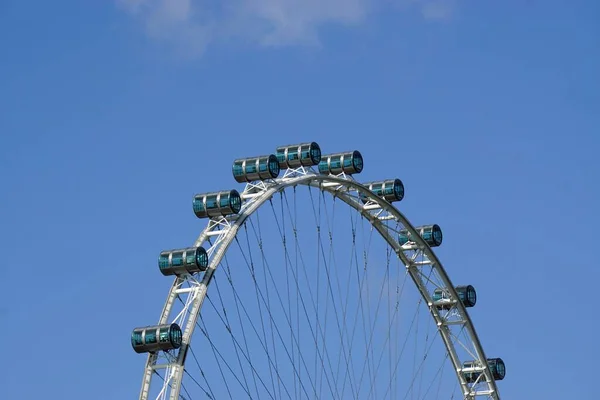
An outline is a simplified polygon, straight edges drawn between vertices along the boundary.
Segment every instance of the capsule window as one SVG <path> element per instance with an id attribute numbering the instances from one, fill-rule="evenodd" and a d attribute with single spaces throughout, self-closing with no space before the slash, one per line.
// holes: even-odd
<path id="1" fill-rule="evenodd" d="M 219 204 L 220 208 L 225 208 L 229 206 L 229 195 L 224 195 L 222 194 L 220 198 Z"/>
<path id="2" fill-rule="evenodd" d="M 195 250 L 189 250 L 186 252 L 185 263 L 185 264 L 189 265 L 191 264 L 195 264 L 196 260 L 196 255 L 197 251 Z"/>
<path id="3" fill-rule="evenodd" d="M 274 158 L 269 157 L 269 162 L 268 160 L 269 166 L 269 170 L 278 175 L 280 171 L 280 167 L 276 157 Z"/>
<path id="4" fill-rule="evenodd" d="M 243 169 L 241 163 L 237 164 L 237 162 L 233 167 L 233 172 L 234 176 L 241 176 L 244 174 Z"/>
<path id="5" fill-rule="evenodd" d="M 397 199 L 403 199 L 404 195 L 404 187 L 402 183 L 400 182 L 394 182 L 393 187 L 394 193 Z"/>
<path id="6" fill-rule="evenodd" d="M 361 172 L 363 168 L 363 160 L 361 155 L 357 154 L 356 155 L 356 151 L 354 155 L 353 153 L 352 159 L 353 165 L 356 172 Z"/>
<path id="7" fill-rule="evenodd" d="M 147 330 L 145 336 L 145 343 L 148 344 L 153 344 L 157 342 L 156 332 L 153 328 L 153 330 Z"/>
<path id="8" fill-rule="evenodd" d="M 469 304 L 475 304 L 476 302 L 476 294 L 475 290 L 468 290 L 471 288 L 467 288 L 467 296 Z"/>
<path id="9" fill-rule="evenodd" d="M 392 185 L 386 185 L 384 191 L 383 189 L 383 194 L 386 195 L 393 195 L 395 194 L 394 190 L 394 186 Z"/>
<path id="10" fill-rule="evenodd" d="M 324 174 L 328 172 L 329 171 L 328 167 L 327 162 L 324 161 L 318 164 L 318 169 L 320 173 Z"/>
<path id="11" fill-rule="evenodd" d="M 345 157 L 344 159 L 343 166 L 346 168 L 348 168 L 352 166 L 352 158 L 354 157 Z"/>
<path id="12" fill-rule="evenodd" d="M 255 162 L 251 163 L 246 162 L 246 174 L 252 174 L 257 172 L 256 164 Z"/>
<path id="13" fill-rule="evenodd" d="M 311 146 L 310 155 L 311 153 L 311 159 L 312 159 L 314 163 L 316 163 L 320 162 L 321 158 L 321 151 L 319 147 L 315 145 L 313 146 Z"/>
<path id="14" fill-rule="evenodd" d="M 310 160 L 314 159 L 312 155 L 312 153 L 308 148 L 302 147 L 300 155 L 300 158 L 303 160 Z"/>
<path id="15" fill-rule="evenodd" d="M 184 263 L 183 256 L 183 252 L 173 252 L 172 255 L 172 266 L 174 267 L 178 267 L 183 265 Z"/>
<path id="16" fill-rule="evenodd" d="M 134 331 L 132 335 L 132 340 L 134 345 L 136 346 L 140 346 L 143 344 L 142 339 L 142 331 Z"/>
<path id="17" fill-rule="evenodd" d="M 171 338 L 173 343 L 177 344 L 181 344 L 183 334 L 180 328 L 178 327 L 174 328 L 172 328 L 171 333 Z"/>
<path id="18" fill-rule="evenodd" d="M 338 157 L 332 157 L 330 160 L 330 169 L 342 168 L 341 167 L 341 156 L 336 156 Z"/>
<path id="19" fill-rule="evenodd" d="M 206 199 L 206 208 L 209 209 L 213 209 L 217 208 L 217 196 L 215 195 L 211 195 L 213 196 L 207 196 Z"/>
<path id="20" fill-rule="evenodd" d="M 196 250 L 195 253 L 195 261 L 198 266 L 206 266 L 208 262 L 208 258 L 207 254 L 203 251 Z"/>
<path id="21" fill-rule="evenodd" d="M 229 195 L 229 199 L 230 203 L 229 202 L 230 207 L 234 213 L 238 213 L 241 209 L 241 198 L 237 192 L 234 192 Z"/>
<path id="22" fill-rule="evenodd" d="M 170 341 L 169 334 L 169 327 L 161 327 L 159 331 L 159 340 L 158 338 L 159 343 L 166 343 Z"/>
<path id="23" fill-rule="evenodd" d="M 441 244 L 442 242 L 442 232 L 440 228 L 436 225 L 432 228 L 433 232 L 433 238 L 435 243 L 437 244 Z"/>
<path id="24" fill-rule="evenodd" d="M 495 367 L 497 374 L 497 378 L 501 379 L 500 380 L 504 378 L 506 372 L 505 368 L 505 364 L 503 362 L 499 362 L 497 361 L 495 365 Z"/>
<path id="25" fill-rule="evenodd" d="M 195 198 L 193 202 L 193 209 L 194 213 L 201 213 L 205 212 L 204 204 L 203 203 L 202 198 Z"/>
<path id="26" fill-rule="evenodd" d="M 288 149 L 288 153 L 287 158 L 288 161 L 294 161 L 299 159 L 299 155 L 297 150 Z"/>
<path id="27" fill-rule="evenodd" d="M 168 253 L 166 254 L 161 254 L 159 257 L 159 268 L 161 269 L 165 269 L 169 267 L 168 254 Z"/>

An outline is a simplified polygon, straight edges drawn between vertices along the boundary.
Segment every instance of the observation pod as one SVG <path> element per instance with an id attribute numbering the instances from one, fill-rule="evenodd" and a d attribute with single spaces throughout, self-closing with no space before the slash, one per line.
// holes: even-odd
<path id="1" fill-rule="evenodd" d="M 431 225 L 427 225 L 423 226 L 415 227 L 415 229 L 426 243 L 431 247 L 436 247 L 441 245 L 443 238 L 441 228 L 436 224 Z M 406 230 L 401 230 L 399 234 L 399 241 L 400 245 L 404 245 L 408 242 L 412 241 L 410 233 Z"/>
<path id="2" fill-rule="evenodd" d="M 458 286 L 454 289 L 456 290 L 460 300 L 463 304 L 467 308 L 475 306 L 477 300 L 476 289 L 471 285 L 465 285 L 463 286 Z M 436 305 L 438 310 L 443 309 L 447 310 L 451 308 L 453 304 L 443 304 L 446 302 L 451 301 L 447 292 L 439 288 L 434 290 L 432 297 L 434 303 L 441 303 Z"/>
<path id="3" fill-rule="evenodd" d="M 349 175 L 360 173 L 363 169 L 363 158 L 360 152 L 355 150 L 355 151 L 331 154 L 323 157 L 318 165 L 319 172 L 322 174 L 328 174 L 337 175 L 342 173 Z"/>
<path id="4" fill-rule="evenodd" d="M 221 216 L 225 216 L 239 213 L 241 209 L 242 201 L 239 191 L 233 190 L 200 194 L 196 194 L 193 199 L 193 208 L 195 215 L 199 218 L 209 218 Z"/>
<path id="5" fill-rule="evenodd" d="M 206 250 L 202 247 L 192 247 L 183 249 L 164 251 L 160 253 L 158 260 L 159 269 L 164 276 L 176 275 L 193 274 L 199 272 L 206 271 L 208 264 L 208 256 Z"/>
<path id="6" fill-rule="evenodd" d="M 319 146 L 316 142 L 312 142 L 308 143 L 304 143 L 296 145 L 291 145 L 281 146 L 276 149 L 276 156 L 281 169 L 304 167 L 310 167 L 316 165 L 318 165 L 321 160 L 321 150 Z"/>
<path id="7" fill-rule="evenodd" d="M 232 167 L 234 179 L 239 183 L 251 182 L 260 180 L 260 181 L 277 178 L 280 172 L 280 165 L 275 155 L 272 154 L 268 155 L 235 160 Z"/>
<path id="8" fill-rule="evenodd" d="M 363 185 L 380 197 L 391 203 L 402 200 L 404 196 L 404 185 L 400 179 L 391 179 L 387 180 L 365 183 Z M 362 194 L 359 195 L 364 204 L 368 201 L 368 198 Z"/>
<path id="9" fill-rule="evenodd" d="M 134 351 L 138 353 L 144 353 L 148 352 L 153 353 L 159 351 L 165 351 L 179 348 L 182 343 L 182 330 L 177 324 L 173 323 L 171 324 L 143 327 L 134 329 L 131 336 L 131 341 Z"/>
<path id="10" fill-rule="evenodd" d="M 501 358 L 492 358 L 487 360 L 488 366 L 493 377 L 496 381 L 503 380 L 505 376 L 506 370 L 504 362 Z M 474 383 L 478 379 L 481 374 L 481 371 L 470 371 L 466 372 L 463 372 L 465 379 L 468 383 Z M 478 365 L 473 361 L 468 361 L 463 363 L 463 368 L 474 368 Z"/>

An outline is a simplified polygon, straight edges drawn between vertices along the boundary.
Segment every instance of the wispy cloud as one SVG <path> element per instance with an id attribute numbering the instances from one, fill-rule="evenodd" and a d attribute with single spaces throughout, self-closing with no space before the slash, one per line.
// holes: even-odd
<path id="1" fill-rule="evenodd" d="M 455 7 L 454 0 L 435 0 L 426 2 L 422 6 L 422 10 L 423 16 L 427 19 L 442 20 L 446 20 L 452 17 Z"/>
<path id="2" fill-rule="evenodd" d="M 452 14 L 453 0 L 230 0 L 226 1 L 214 0 L 116 0 L 119 7 L 132 15 L 142 23 L 147 34 L 152 38 L 166 42 L 176 47 L 182 52 L 194 56 L 202 54 L 210 43 L 234 39 L 264 46 L 319 45 L 318 29 L 327 24 L 354 26 L 363 23 L 369 15 L 398 3 L 407 4 L 420 7 L 425 18 L 432 19 L 448 18 Z"/>

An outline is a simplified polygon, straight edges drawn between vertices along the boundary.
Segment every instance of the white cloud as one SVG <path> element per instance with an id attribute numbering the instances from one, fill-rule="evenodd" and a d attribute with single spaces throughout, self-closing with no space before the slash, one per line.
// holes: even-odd
<path id="1" fill-rule="evenodd" d="M 453 13 L 455 9 L 455 5 L 453 0 L 435 0 L 424 3 L 422 7 L 422 12 L 423 16 L 427 19 L 440 20 L 446 20 L 452 17 Z"/>
<path id="2" fill-rule="evenodd" d="M 265 46 L 306 45 L 319 45 L 318 29 L 326 24 L 335 24 L 349 26 L 362 24 L 370 13 L 395 3 L 409 3 L 420 7 L 425 18 L 437 19 L 450 17 L 453 7 L 452 0 L 229 0 L 225 1 L 215 0 L 115 0 L 120 7 L 133 15 L 142 23 L 147 34 L 152 38 L 163 41 L 175 46 L 182 52 L 194 56 L 202 54 L 208 45 L 216 40 L 234 39 Z"/>

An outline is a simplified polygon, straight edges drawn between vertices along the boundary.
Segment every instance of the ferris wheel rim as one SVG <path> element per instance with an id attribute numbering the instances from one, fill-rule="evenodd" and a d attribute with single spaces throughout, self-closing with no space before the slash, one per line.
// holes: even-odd
<path id="1" fill-rule="evenodd" d="M 461 361 L 456 355 L 449 332 L 444 331 L 438 311 L 432 304 L 429 293 L 423 291 L 410 271 L 411 262 L 406 256 L 402 247 L 396 239 L 383 232 L 383 223 L 366 209 L 359 210 L 356 202 L 350 200 L 349 191 L 353 190 L 369 198 L 369 200 L 391 215 L 412 235 L 412 239 L 418 247 L 432 262 L 453 298 L 459 298 L 455 288 L 442 264 L 429 245 L 419 234 L 410 221 L 392 204 L 374 193 L 349 175 L 327 175 L 314 172 L 312 169 L 300 168 L 300 174 L 273 179 L 257 184 L 249 183 L 241 196 L 247 195 L 239 213 L 229 216 L 209 219 L 208 223 L 194 243 L 194 247 L 200 246 L 210 238 L 209 234 L 219 229 L 226 220 L 230 224 L 217 249 L 210 257 L 208 267 L 198 282 L 203 286 L 197 308 L 192 310 L 184 330 L 184 342 L 172 374 L 173 381 L 170 400 L 178 399 L 184 372 L 186 353 L 206 296 L 212 277 L 231 244 L 237 235 L 239 227 L 277 193 L 299 185 L 314 187 L 341 200 L 367 219 L 380 235 L 394 250 L 397 256 L 408 270 L 423 300 L 427 301 L 430 314 L 438 326 L 438 331 L 449 355 L 462 390 L 464 398 L 475 398 L 475 394 L 470 389 L 461 371 L 462 367 Z M 454 305 L 464 319 L 464 325 L 479 360 L 483 362 L 487 359 L 471 318 L 462 302 L 458 301 Z M 175 295 L 175 289 L 190 277 L 177 276 L 172 284 L 160 318 L 160 324 L 167 323 Z M 146 364 L 140 399 L 147 400 L 155 355 L 149 354 Z M 485 362 L 481 373 L 489 387 L 487 395 L 496 400 L 500 398 L 495 380 Z M 248 188 L 259 189 L 256 193 L 246 192 Z M 339 191 L 342 186 L 347 190 Z"/>

